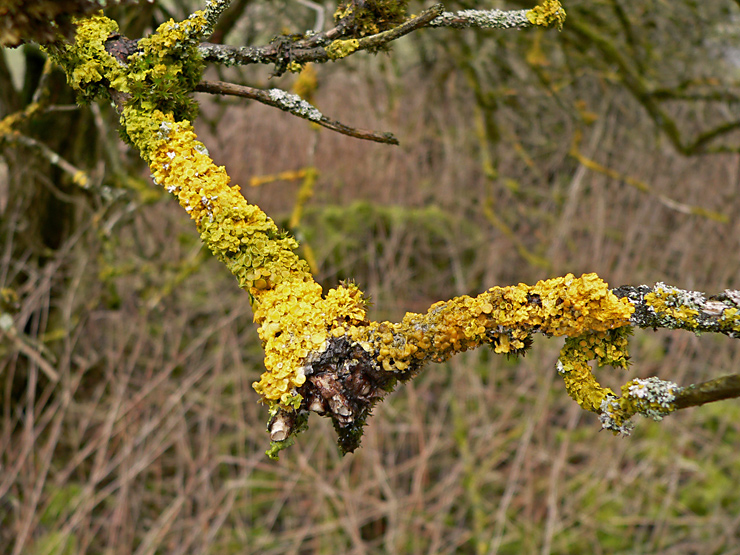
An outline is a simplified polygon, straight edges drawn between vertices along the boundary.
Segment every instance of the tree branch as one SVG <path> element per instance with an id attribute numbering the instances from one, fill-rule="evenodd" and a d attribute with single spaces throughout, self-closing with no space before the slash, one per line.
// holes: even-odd
<path id="1" fill-rule="evenodd" d="M 269 432 L 273 443 L 269 454 L 273 456 L 306 427 L 310 411 L 332 418 L 343 453 L 357 448 L 371 408 L 400 382 L 414 378 L 428 362 L 441 362 L 458 353 L 487 345 L 499 354 L 525 354 L 535 333 L 566 338 L 557 366 L 567 391 L 583 408 L 599 414 L 604 428 L 623 433 L 629 432 L 629 418 L 637 412 L 658 419 L 682 406 L 740 394 L 733 379 L 695 388 L 698 393 L 686 393 L 675 384 L 655 378 L 635 379 L 622 386 L 621 397 L 596 382 L 588 362 L 625 367 L 628 359 L 628 337 L 633 327 L 681 329 L 740 337 L 740 292 L 729 290 L 708 299 L 698 292 L 685 291 L 659 283 L 654 286 L 621 287 L 613 290 L 595 274 L 568 275 L 528 285 L 494 287 L 474 297 L 462 296 L 433 304 L 424 314 L 409 313 L 399 322 L 372 322 L 367 319 L 367 303 L 361 290 L 351 283 L 323 292 L 306 263 L 296 255 L 297 244 L 258 207 L 248 203 L 222 167 L 216 166 L 204 145 L 196 137 L 186 105 L 173 104 L 169 95 L 183 85 L 182 75 L 190 75 L 196 88 L 200 60 L 192 55 L 196 39 L 210 24 L 205 12 L 198 12 L 183 22 L 162 24 L 155 34 L 140 41 L 133 62 L 123 66 L 105 49 L 113 24 L 100 15 L 80 22 L 82 42 L 51 53 L 80 93 L 128 95 L 122 103 L 122 129 L 150 167 L 154 181 L 173 195 L 193 220 L 204 244 L 226 265 L 249 296 L 265 351 L 265 371 L 253 387 L 270 408 Z M 310 104 L 281 90 L 230 89 L 319 123 L 325 118 Z M 402 32 L 397 28 L 362 39 L 336 40 L 320 48 L 346 56 L 363 44 L 372 49 Z M 559 20 L 559 3 L 546 0 L 542 12 L 526 14 L 535 25 Z M 221 93 L 234 85 L 214 83 L 203 85 Z M 150 90 L 147 80 L 155 73 L 159 89 Z M 93 66 L 95 72 L 79 71 Z"/>
<path id="2" fill-rule="evenodd" d="M 203 80 L 196 86 L 195 91 L 205 93 L 236 96 L 251 99 L 282 110 L 304 119 L 314 122 L 326 128 L 355 138 L 393 145 L 399 145 L 397 138 L 392 133 L 383 133 L 350 127 L 339 122 L 328 118 L 312 105 L 297 95 L 275 88 L 266 91 L 256 88 L 219 81 L 209 81 Z"/>
<path id="3" fill-rule="evenodd" d="M 359 39 L 340 40 L 346 30 L 342 24 L 326 32 L 315 34 L 300 40 L 277 40 L 269 45 L 258 47 L 237 47 L 205 43 L 200 46 L 199 50 L 205 61 L 228 65 L 245 65 L 255 63 L 276 64 L 276 75 L 282 74 L 290 63 L 302 64 L 310 62 L 324 62 L 341 58 L 358 51 L 380 48 L 388 43 L 427 25 L 442 12 L 442 5 L 438 4 L 425 10 L 421 14 L 398 26 L 389 30 Z M 349 48 L 342 49 L 343 44 Z"/>
<path id="4" fill-rule="evenodd" d="M 522 29 L 534 26 L 561 26 L 566 14 L 557 0 L 546 0 L 543 4 L 530 10 L 503 11 L 499 10 L 465 10 L 457 12 L 443 12 L 443 4 L 438 4 L 424 10 L 418 15 L 399 25 L 388 30 L 365 37 L 342 40 L 347 34 L 351 16 L 346 17 L 333 28 L 325 32 L 313 34 L 300 40 L 280 39 L 261 47 L 238 47 L 205 43 L 200 46 L 200 53 L 206 61 L 228 65 L 244 65 L 256 63 L 275 64 L 277 76 L 282 74 L 291 63 L 325 62 L 339 59 L 363 50 L 374 51 L 407 34 L 426 27 L 437 27 L 499 29 Z"/>
<path id="5" fill-rule="evenodd" d="M 624 286 L 614 289 L 615 296 L 628 299 L 634 308 L 634 313 L 630 320 L 630 324 L 643 329 L 681 329 L 698 333 L 717 333 L 726 335 L 732 338 L 740 338 L 740 291 L 726 289 L 722 294 L 706 298 L 703 292 L 681 289 L 658 282 L 652 287 L 644 285 L 638 286 Z"/>
<path id="6" fill-rule="evenodd" d="M 702 405 L 711 402 L 740 397 L 740 374 L 733 374 L 698 384 L 692 385 L 681 390 L 676 396 L 675 404 L 677 409 L 682 409 Z"/>

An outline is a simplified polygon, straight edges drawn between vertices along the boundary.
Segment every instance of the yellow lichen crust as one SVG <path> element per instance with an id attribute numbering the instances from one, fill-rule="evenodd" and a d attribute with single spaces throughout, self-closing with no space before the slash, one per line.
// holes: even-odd
<path id="1" fill-rule="evenodd" d="M 541 4 L 530 10 L 526 14 L 528 20 L 534 25 L 546 27 L 551 27 L 556 26 L 561 30 L 567 14 L 558 0 L 544 0 Z"/>
<path id="2" fill-rule="evenodd" d="M 699 323 L 696 318 L 700 313 L 698 310 L 690 306 L 686 299 L 681 298 L 682 291 L 678 289 L 667 287 L 661 287 L 657 285 L 654 291 L 645 295 L 645 301 L 647 305 L 653 309 L 658 317 L 663 318 L 667 318 L 677 323 L 682 324 L 682 327 L 694 328 L 698 327 Z"/>
<path id="3" fill-rule="evenodd" d="M 293 239 L 280 233 L 274 222 L 257 207 L 249 204 L 241 194 L 238 186 L 231 187 L 225 169 L 214 164 L 203 144 L 198 140 L 189 121 L 175 122 L 172 115 L 155 111 L 149 123 L 141 122 L 142 117 L 125 117 L 126 122 L 136 122 L 139 129 L 152 131 L 153 139 L 136 145 L 144 152 L 151 152 L 150 166 L 154 180 L 177 197 L 179 202 L 196 223 L 202 240 L 217 257 L 226 264 L 239 281 L 239 285 L 251 294 L 254 304 L 258 305 L 264 292 L 284 282 L 313 281 L 306 265 L 293 251 L 298 245 Z M 139 138 L 140 130 L 133 135 Z"/>
<path id="4" fill-rule="evenodd" d="M 125 73 L 120 64 L 105 49 L 105 42 L 111 34 L 118 32 L 118 23 L 104 16 L 102 13 L 77 21 L 76 31 L 74 44 L 61 43 L 61 45 L 50 47 L 49 51 L 54 61 L 63 67 L 67 76 L 68 84 L 79 93 L 80 100 L 87 102 L 97 97 L 110 98 L 108 88 L 109 87 L 125 92 Z"/>
<path id="5" fill-rule="evenodd" d="M 255 321 L 261 324 L 259 331 L 265 347 L 265 363 L 267 370 L 255 387 L 265 401 L 286 408 L 295 407 L 300 398 L 294 390 L 305 382 L 303 368 L 306 358 L 324 350 L 326 340 L 336 327 L 359 324 L 365 317 L 364 300 L 355 285 L 331 290 L 324 299 L 320 285 L 314 282 L 306 263 L 293 252 L 298 245 L 292 238 L 280 233 L 273 221 L 257 207 L 247 203 L 237 186 L 230 186 L 225 169 L 214 164 L 203 144 L 199 142 L 189 122 L 183 121 L 176 122 L 172 116 L 155 110 L 149 118 L 142 112 L 127 113 L 123 120 L 135 129 L 127 128 L 142 153 L 147 154 L 154 180 L 175 196 L 197 225 L 202 240 L 238 279 L 240 287 L 249 291 L 255 313 Z"/>
<path id="6" fill-rule="evenodd" d="M 603 332 L 628 325 L 633 306 L 625 299 L 619 299 L 609 290 L 608 285 L 595 274 L 586 274 L 579 278 L 569 274 L 564 277 L 541 281 L 532 287 L 524 284 L 507 287 L 495 287 L 476 297 L 465 296 L 433 304 L 425 314 L 408 313 L 400 323 L 372 323 L 365 327 L 351 327 L 347 329 L 348 336 L 366 349 L 378 353 L 377 359 L 386 371 L 404 371 L 411 365 L 417 366 L 426 361 L 440 362 L 459 352 L 474 348 L 482 344 L 491 344 L 496 352 L 516 354 L 525 350 L 532 332 L 538 331 L 549 335 L 575 337 L 590 331 Z"/>
<path id="7" fill-rule="evenodd" d="M 359 41 L 356 39 L 351 39 L 347 40 L 336 40 L 329 44 L 325 49 L 330 59 L 335 60 L 343 58 L 349 55 L 358 49 L 359 45 Z"/>
<path id="8" fill-rule="evenodd" d="M 602 387 L 596 380 L 589 365 L 589 361 L 596 360 L 599 366 L 609 365 L 626 369 L 628 358 L 628 338 L 631 328 L 624 327 L 606 332 L 586 333 L 577 337 L 571 337 L 567 339 L 561 351 L 557 366 L 558 373 L 563 377 L 568 394 L 583 408 L 592 412 L 600 413 L 602 404 L 608 396 L 616 397 L 611 389 Z"/>
<path id="9" fill-rule="evenodd" d="M 267 370 L 254 385 L 255 390 L 269 403 L 279 402 L 282 407 L 289 406 L 296 396 L 295 388 L 299 388 L 306 381 L 305 366 L 326 349 L 327 340 L 333 337 L 341 337 L 347 329 L 355 328 L 363 323 L 365 316 L 365 302 L 359 289 L 353 285 L 342 286 L 331 290 L 323 298 L 321 286 L 312 281 L 283 283 L 265 292 L 255 313 L 255 320 L 261 324 L 259 331 L 265 350 L 265 365 Z"/>

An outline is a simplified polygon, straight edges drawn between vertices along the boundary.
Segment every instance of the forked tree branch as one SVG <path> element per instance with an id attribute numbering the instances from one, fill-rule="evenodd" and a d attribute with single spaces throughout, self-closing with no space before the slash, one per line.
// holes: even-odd
<path id="1" fill-rule="evenodd" d="M 628 337 L 634 327 L 679 329 L 720 333 L 736 338 L 740 335 L 740 293 L 731 290 L 707 299 L 701 294 L 664 285 L 611 288 L 595 274 L 554 278 L 534 284 L 492 288 L 475 297 L 463 296 L 433 304 L 424 314 L 409 313 L 399 322 L 371 322 L 367 317 L 367 303 L 361 290 L 351 283 L 323 292 L 306 263 L 296 255 L 297 244 L 258 207 L 248 203 L 222 167 L 216 166 L 194 131 L 187 99 L 173 98 L 171 92 L 192 82 L 189 92 L 196 88 L 200 60 L 194 55 L 200 38 L 213 24 L 212 14 L 227 2 L 209 2 L 206 12 L 197 12 L 181 23 L 165 23 L 151 36 L 140 40 L 123 65 L 105 49 L 116 25 L 100 15 L 81 21 L 75 45 L 53 49 L 52 56 L 66 70 L 72 86 L 85 95 L 101 94 L 120 98 L 123 131 L 150 167 L 154 181 L 174 195 L 193 220 L 204 244 L 227 266 L 248 293 L 265 351 L 265 372 L 253 386 L 270 409 L 269 433 L 273 443 L 269 453 L 273 457 L 306 427 L 310 411 L 332 418 L 342 452 L 351 452 L 359 445 L 364 425 L 374 405 L 399 383 L 413 378 L 428 362 L 440 362 L 460 352 L 487 345 L 500 354 L 525 354 L 535 333 L 566 338 L 557 366 L 569 395 L 583 408 L 599 414 L 603 426 L 615 432 L 629 433 L 631 416 L 638 413 L 658 419 L 676 409 L 739 394 L 736 376 L 685 389 L 657 378 L 634 379 L 623 385 L 619 396 L 596 382 L 588 362 L 624 367 L 628 359 Z M 316 121 L 322 120 L 315 108 L 285 94 L 261 91 L 279 107 Z M 559 3 L 547 0 L 554 21 L 558 21 Z M 542 14 L 525 13 L 534 24 Z M 141 89 L 141 82 L 157 87 Z"/>

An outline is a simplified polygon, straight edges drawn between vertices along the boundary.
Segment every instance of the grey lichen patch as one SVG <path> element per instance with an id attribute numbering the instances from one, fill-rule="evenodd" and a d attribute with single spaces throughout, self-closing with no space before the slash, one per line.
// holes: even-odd
<path id="1" fill-rule="evenodd" d="M 474 10 L 470 9 L 456 12 L 444 12 L 430 23 L 430 27 L 450 27 L 458 29 L 468 28 L 497 29 L 506 29 L 531 27 L 534 24 L 528 19 L 527 14 L 528 10 L 518 10 L 506 11 L 494 9 L 495 10 Z"/>
<path id="2" fill-rule="evenodd" d="M 617 434 L 628 436 L 634 427 L 634 425 L 629 419 L 624 417 L 619 398 L 609 393 L 602 401 L 600 408 L 600 413 L 599 418 L 602 424 L 602 428 L 609 430 Z"/>
<path id="3" fill-rule="evenodd" d="M 740 294 L 736 291 L 727 290 L 719 295 L 707 299 L 702 292 L 685 290 L 658 282 L 652 287 L 645 285 L 635 287 L 627 286 L 618 288 L 614 291 L 617 296 L 627 298 L 636 308 L 631 320 L 633 324 L 642 328 L 651 328 L 686 329 L 697 333 L 708 332 L 721 333 L 733 338 L 740 338 Z"/>
<path id="4" fill-rule="evenodd" d="M 280 89 L 273 88 L 267 91 L 270 98 L 280 108 L 284 110 L 313 121 L 319 121 L 323 118 L 323 114 L 312 105 L 295 94 L 289 93 Z"/>
<path id="5" fill-rule="evenodd" d="M 627 391 L 626 395 L 631 398 L 638 413 L 658 421 L 675 409 L 674 404 L 676 399 L 676 395 L 681 389 L 676 383 L 668 381 L 662 380 L 656 377 L 652 377 L 644 379 L 637 378 L 633 380 L 625 386 Z"/>
<path id="6" fill-rule="evenodd" d="M 218 44 L 202 44 L 197 48 L 204 61 L 221 64 L 228 67 L 230 66 L 254 64 L 261 63 L 270 63 L 269 57 L 264 56 L 260 49 L 253 47 L 236 47 Z"/>
<path id="7" fill-rule="evenodd" d="M 600 419 L 603 428 L 618 434 L 629 435 L 634 426 L 629 418 L 639 413 L 658 422 L 677 408 L 675 403 L 677 396 L 682 390 L 676 383 L 660 379 L 656 377 L 642 379 L 637 378 L 625 384 L 621 389 L 623 397 L 619 398 L 612 394 L 608 394 L 602 401 L 600 408 Z"/>

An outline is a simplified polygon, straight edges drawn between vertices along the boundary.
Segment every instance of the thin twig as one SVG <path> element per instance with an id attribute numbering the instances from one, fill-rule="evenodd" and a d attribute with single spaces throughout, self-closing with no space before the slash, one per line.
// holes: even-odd
<path id="1" fill-rule="evenodd" d="M 471 9 L 455 12 L 445 12 L 429 23 L 428 27 L 449 27 L 457 29 L 472 28 L 470 27 L 485 29 L 522 29 L 534 26 L 534 24 L 527 18 L 526 13 L 531 10 L 476 10 Z"/>
<path id="2" fill-rule="evenodd" d="M 326 128 L 355 138 L 387 144 L 399 145 L 398 141 L 393 134 L 355 128 L 346 125 L 326 117 L 320 111 L 297 95 L 273 88 L 267 91 L 246 86 L 219 81 L 201 81 L 195 88 L 195 92 L 235 96 L 251 99 L 282 110 L 316 123 Z"/>

